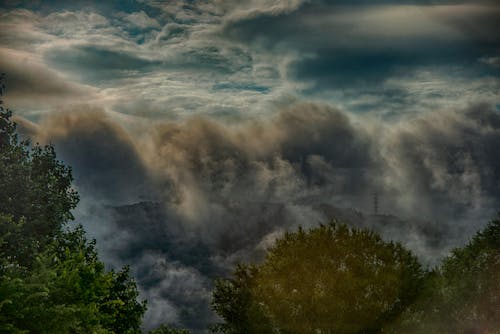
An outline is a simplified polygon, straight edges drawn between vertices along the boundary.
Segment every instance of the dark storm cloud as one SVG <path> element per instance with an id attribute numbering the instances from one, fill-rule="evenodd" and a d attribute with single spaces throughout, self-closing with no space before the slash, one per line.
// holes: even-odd
<path id="1" fill-rule="evenodd" d="M 69 109 L 54 113 L 44 118 L 40 125 L 40 131 L 36 137 L 39 142 L 54 144 L 62 159 L 74 168 L 75 184 L 84 197 L 91 194 L 93 200 L 111 203 L 121 203 L 142 197 L 148 197 L 154 193 L 146 168 L 131 138 L 120 125 L 109 119 L 101 109 L 88 106 L 78 106 Z"/>
<path id="2" fill-rule="evenodd" d="M 500 6 L 491 3 L 449 2 L 407 2 L 389 1 L 379 6 L 369 5 L 365 2 L 313 1 L 294 11 L 277 14 L 268 13 L 229 20 L 225 23 L 223 34 L 232 39 L 281 52 L 300 52 L 301 56 L 291 64 L 289 74 L 292 79 L 314 83 L 309 92 L 356 87 L 363 89 L 382 84 L 388 78 L 410 73 L 420 68 L 435 67 L 463 66 L 469 69 L 469 73 L 495 74 L 495 71 L 482 72 L 477 63 L 478 59 L 485 55 L 496 55 L 500 44 L 495 32 L 499 30 Z"/>
<path id="3" fill-rule="evenodd" d="M 60 103 L 69 99 L 78 99 L 90 96 L 94 93 L 93 88 L 77 84 L 70 81 L 41 63 L 29 53 L 0 48 L 0 70 L 6 74 L 6 80 L 8 81 L 7 98 L 7 102 L 11 101 L 25 107 L 26 104 L 36 105 L 42 98 L 45 103 L 52 100 L 55 103 Z"/>
<path id="4" fill-rule="evenodd" d="M 363 90 L 370 89 L 375 85 L 383 85 L 386 79 L 405 75 L 420 67 L 428 66 L 435 67 L 442 67 L 458 63 L 478 68 L 477 60 L 484 52 L 480 51 L 464 50 L 463 46 L 450 45 L 445 42 L 429 51 L 416 45 L 414 50 L 402 50 L 394 52 L 394 50 L 349 50 L 327 49 L 318 50 L 311 58 L 299 60 L 292 64 L 290 74 L 295 80 L 311 82 L 315 84 L 307 90 L 310 92 L 355 87 Z M 405 94 L 401 91 L 398 95 Z"/>
<path id="5" fill-rule="evenodd" d="M 179 183 L 179 190 L 191 185 L 194 189 L 186 188 L 184 196 L 198 206 L 205 201 L 196 197 L 205 193 L 234 199 L 245 198 L 251 188 L 255 201 L 280 200 L 284 196 L 299 196 L 301 186 L 319 177 L 308 161 L 310 157 L 319 156 L 333 169 L 345 170 L 368 168 L 374 163 L 368 137 L 355 129 L 346 115 L 330 107 L 305 104 L 296 106 L 279 114 L 272 122 L 249 124 L 245 127 L 233 129 L 203 118 L 195 118 L 179 124 L 173 123 L 158 127 L 154 137 L 154 148 L 158 150 L 157 155 L 149 165 L 159 164 L 161 171 L 169 173 L 169 177 Z M 358 176 L 351 179 L 352 189 L 357 189 L 356 185 L 364 180 Z M 181 196 L 181 203 L 186 206 L 190 201 L 182 202 Z M 193 212 L 200 211 L 193 208 Z"/>
<path id="6" fill-rule="evenodd" d="M 460 112 L 447 112 L 417 118 L 405 126 L 401 126 L 385 144 L 390 151 L 387 165 L 389 169 L 395 168 L 387 176 L 389 183 L 394 182 L 399 189 L 401 205 L 411 210 L 418 206 L 421 214 L 430 217 L 436 217 L 441 220 L 462 218 L 472 214 L 480 214 L 485 207 L 495 208 L 500 202 L 500 161 L 495 153 L 500 143 L 500 113 L 488 105 L 476 105 Z M 404 186 L 395 180 L 398 174 L 404 178 L 408 188 L 405 195 L 402 191 Z M 414 198 L 403 204 L 410 196 Z"/>
<path id="7" fill-rule="evenodd" d="M 461 110 L 444 110 L 386 124 L 366 118 L 353 118 L 341 111 L 324 105 L 302 103 L 283 110 L 272 119 L 229 125 L 199 117 L 154 125 L 141 140 L 129 135 L 114 121 L 98 111 L 86 109 L 51 115 L 37 130 L 45 140 L 54 142 L 62 157 L 72 164 L 77 173 L 77 184 L 84 184 L 89 194 L 135 204 L 88 210 L 82 218 L 100 223 L 93 230 L 107 262 L 118 265 L 130 263 L 141 287 L 142 295 L 152 301 L 146 319 L 148 328 L 166 321 L 200 330 L 215 319 L 208 306 L 212 278 L 228 273 L 235 262 L 256 260 L 262 257 L 265 247 L 284 231 L 299 226 L 313 226 L 332 217 L 339 217 L 356 225 L 375 229 L 388 238 L 401 241 L 426 261 L 433 263 L 451 247 L 458 245 L 487 222 L 500 203 L 500 162 L 496 153 L 500 140 L 500 114 L 489 105 L 478 105 Z M 348 209 L 361 207 L 368 211 L 373 190 L 379 193 L 382 211 L 393 216 L 371 216 Z M 151 201 L 140 200 L 140 185 L 147 185 Z"/>
<path id="8" fill-rule="evenodd" d="M 192 205 L 202 205 L 207 196 L 244 200 L 250 190 L 255 201 L 300 201 L 301 196 L 308 196 L 317 191 L 334 191 L 346 196 L 360 195 L 375 188 L 399 196 L 394 210 L 413 216 L 414 205 L 420 205 L 419 213 L 428 212 L 429 217 L 442 210 L 434 205 L 445 201 L 449 210 L 438 219 L 453 216 L 458 217 L 464 214 L 458 207 L 470 212 L 491 204 L 499 197 L 498 186 L 499 173 L 494 148 L 499 143 L 498 112 L 487 105 L 480 105 L 460 111 L 446 111 L 428 114 L 390 126 L 377 125 L 365 120 L 366 128 L 352 122 L 344 113 L 324 106 L 301 104 L 279 113 L 270 123 L 250 124 L 244 127 L 230 128 L 206 119 L 193 119 L 179 124 L 173 123 L 159 127 L 154 137 L 156 155 L 149 163 L 168 175 L 176 186 L 180 207 L 189 212 L 198 211 Z"/>
<path id="9" fill-rule="evenodd" d="M 212 278 L 225 274 L 236 260 L 249 260 L 262 253 L 261 239 L 287 227 L 317 222 L 321 215 L 305 207 L 297 216 L 293 201 L 309 193 L 308 180 L 319 179 L 319 174 L 338 169 L 345 170 L 359 164 L 363 169 L 371 163 L 363 146 L 368 140 L 357 132 L 346 115 L 329 107 L 304 104 L 285 111 L 271 122 L 260 122 L 231 127 L 203 118 L 193 118 L 184 122 L 161 124 L 153 127 L 149 144 L 136 142 L 118 125 L 100 111 L 82 107 L 49 116 L 39 125 L 37 139 L 54 143 L 61 157 L 74 167 L 77 187 L 86 193 L 83 214 L 84 223 L 94 234 L 108 263 L 130 263 L 145 295 L 153 301 L 147 317 L 150 327 L 167 320 L 199 330 L 215 320 L 208 306 Z M 91 194 L 93 202 L 103 200 L 128 203 L 141 196 L 137 191 L 138 185 L 146 185 L 157 204 L 146 202 L 114 209 L 96 209 L 96 204 L 88 203 Z M 362 179 L 352 173 L 351 183 Z M 331 160 L 330 170 L 324 171 Z M 317 171 L 310 170 L 317 165 Z"/>

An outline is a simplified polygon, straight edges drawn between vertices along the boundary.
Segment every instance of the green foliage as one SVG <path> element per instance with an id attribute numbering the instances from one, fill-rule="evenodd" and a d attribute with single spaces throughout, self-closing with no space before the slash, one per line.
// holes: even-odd
<path id="1" fill-rule="evenodd" d="M 213 295 L 213 308 L 226 322 L 215 329 L 227 333 L 263 333 L 262 329 L 252 330 L 254 324 L 268 324 L 265 332 L 298 333 L 378 333 L 381 328 L 399 315 L 416 297 L 423 282 L 424 272 L 416 258 L 399 244 L 391 242 L 384 242 L 377 234 L 364 230 L 351 229 L 343 225 L 334 223 L 306 231 L 300 229 L 295 233 L 288 233 L 271 248 L 264 264 L 254 268 L 238 267 L 232 280 L 218 280 Z"/>
<path id="2" fill-rule="evenodd" d="M 426 282 L 426 287 L 419 299 L 403 316 L 397 327 L 392 331 L 396 333 L 403 332 L 410 333 L 427 333 L 431 332 L 442 333 L 500 333 L 500 276 L 500 219 L 491 221 L 484 230 L 478 232 L 466 246 L 453 250 L 452 254 L 444 260 L 441 267 L 430 274 Z"/>
<path id="3" fill-rule="evenodd" d="M 174 328 L 170 326 L 166 325 L 162 325 L 156 329 L 149 332 L 148 334 L 190 334 L 190 331 L 185 329 L 180 329 Z"/>
<path id="4" fill-rule="evenodd" d="M 453 319 L 459 328 L 464 327 L 468 324 L 477 324 L 483 327 L 500 329 L 500 220 L 494 220 L 482 231 L 478 232 L 471 242 L 464 247 L 454 250 L 451 256 L 444 261 L 442 268 L 442 277 L 445 287 L 441 293 L 444 304 L 443 310 Z"/>
<path id="5" fill-rule="evenodd" d="M 120 333 L 129 334 L 141 332 L 140 327 L 142 316 L 146 310 L 146 302 L 141 303 L 137 302 L 138 294 L 136 283 L 129 277 L 129 267 L 124 267 L 121 271 L 117 272 L 112 271 L 108 274 L 111 276 L 111 283 L 108 292 L 101 305 L 99 310 L 101 314 L 106 316 L 102 322 L 106 328 L 110 329 L 115 333 Z"/>
<path id="6" fill-rule="evenodd" d="M 73 218 L 71 211 L 78 203 L 78 196 L 71 186 L 72 177 L 70 168 L 57 160 L 54 148 L 50 146 L 32 146 L 27 142 L 18 140 L 15 123 L 11 120 L 11 112 L 0 105 L 0 333 L 73 334 L 83 333 L 110 334 L 131 334 L 140 333 L 140 321 L 146 305 L 137 301 L 138 292 L 135 282 L 131 279 L 127 267 L 118 272 L 105 270 L 103 263 L 99 261 L 95 247 L 95 241 L 88 241 L 81 225 L 71 230 L 65 225 Z"/>
<path id="7" fill-rule="evenodd" d="M 212 306 L 215 311 L 221 318 L 225 320 L 225 323 L 215 325 L 211 327 L 211 331 L 230 334 L 245 333 L 251 334 L 254 333 L 274 333 L 273 327 L 269 319 L 264 312 L 263 308 L 254 301 L 252 293 L 258 271 L 258 267 L 238 265 L 233 274 L 233 279 L 219 279 L 215 281 L 215 286 L 213 291 Z"/>
<path id="8" fill-rule="evenodd" d="M 38 255 L 32 269 L 28 271 L 16 266 L 5 267 L 0 282 L 0 324 L 0 333 L 20 332 L 39 333 L 140 333 L 140 320 L 146 305 L 136 302 L 137 290 L 134 282 L 130 279 L 127 268 L 119 272 L 106 272 L 102 263 L 98 260 L 94 245 L 85 239 L 83 229 L 79 228 L 63 234 L 54 241 L 46 251 Z"/>
<path id="9" fill-rule="evenodd" d="M 11 293 L 7 298 L 10 302 L 2 308 L 3 323 L 9 324 L 13 328 L 25 330 L 29 333 L 67 333 L 71 332 L 80 333 L 111 333 L 100 326 L 98 308 L 101 296 L 107 293 L 110 277 L 104 273 L 103 264 L 94 260 L 83 249 L 76 252 L 66 248 L 63 252 L 55 251 L 51 249 L 37 256 L 36 261 L 31 270 L 27 272 L 11 271 L 2 278 L 2 286 L 7 285 L 7 291 Z M 2 297 L 6 297 L 6 294 L 2 293 Z"/>
<path id="10" fill-rule="evenodd" d="M 12 112 L 4 107 L 0 102 L 0 212 L 12 216 L 13 221 L 25 220 L 22 226 L 23 241 L 22 245 L 12 242 L 3 245 L 3 254 L 22 265 L 29 266 L 34 259 L 33 254 L 43 251 L 52 238 L 61 231 L 61 225 L 74 218 L 70 211 L 76 207 L 78 200 L 78 195 L 71 186 L 72 178 L 71 169 L 56 159 L 56 154 L 53 146 L 30 145 L 29 141 L 20 141 L 16 133 L 16 124 L 11 120 Z"/>

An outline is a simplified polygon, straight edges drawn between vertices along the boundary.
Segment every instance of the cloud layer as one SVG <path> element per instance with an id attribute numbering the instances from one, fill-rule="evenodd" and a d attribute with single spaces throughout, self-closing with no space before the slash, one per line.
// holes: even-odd
<path id="1" fill-rule="evenodd" d="M 165 117 L 184 118 L 198 113 L 229 121 L 256 116 L 278 104 L 304 97 L 343 106 L 350 111 L 375 114 L 379 117 L 392 118 L 429 109 L 459 108 L 469 103 L 487 102 L 498 105 L 498 39 L 496 35 L 500 14 L 498 3 L 487 1 L 387 1 L 373 6 L 364 1 L 255 1 L 230 3 L 223 1 L 140 1 L 96 3 L 89 1 L 78 1 L 71 4 L 55 1 L 26 3 L 23 8 L 16 2 L 5 2 L 1 21 L 0 40 L 6 61 L 0 64 L 12 79 L 12 95 L 31 97 L 30 93 L 19 77 L 42 79 L 51 78 L 47 93 L 61 91 L 57 106 L 76 99 L 99 101 L 106 109 L 147 118 Z M 50 101 L 27 107 L 20 98 L 12 101 L 13 107 L 38 115 L 54 106 Z M 29 59 L 35 68 L 23 67 L 22 58 Z M 158 110 L 170 110 L 166 116 Z"/>
<path id="2" fill-rule="evenodd" d="M 494 215 L 500 199 L 500 162 L 495 153 L 500 141 L 500 114 L 489 105 L 477 105 L 461 110 L 432 112 L 389 124 L 364 116 L 353 116 L 325 105 L 300 103 L 280 111 L 271 119 L 229 125 L 202 117 L 193 117 L 180 122 L 162 122 L 151 126 L 145 135 L 135 136 L 103 112 L 89 107 L 80 107 L 48 115 L 30 132 L 37 140 L 54 143 L 62 158 L 74 167 L 77 187 L 84 198 L 77 216 L 97 241 L 107 262 L 116 265 L 130 263 L 141 285 L 142 295 L 152 300 L 146 320 L 149 326 L 168 321 L 200 330 L 209 322 L 216 320 L 208 307 L 212 278 L 228 273 L 236 261 L 258 261 L 269 244 L 284 231 L 299 226 L 313 226 L 334 216 L 348 220 L 355 225 L 373 228 L 389 238 L 399 240 L 416 252 L 426 262 L 432 264 L 450 248 L 463 242 Z M 378 193 L 381 212 L 387 216 L 371 216 L 373 191 Z"/>

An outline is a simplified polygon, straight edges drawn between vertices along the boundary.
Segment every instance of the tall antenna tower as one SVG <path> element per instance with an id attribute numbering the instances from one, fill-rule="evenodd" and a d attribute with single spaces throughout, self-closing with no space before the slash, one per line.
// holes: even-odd
<path id="1" fill-rule="evenodd" d="M 378 193 L 375 191 L 373 194 L 373 211 L 374 215 L 378 215 L 379 207 L 379 202 Z"/>

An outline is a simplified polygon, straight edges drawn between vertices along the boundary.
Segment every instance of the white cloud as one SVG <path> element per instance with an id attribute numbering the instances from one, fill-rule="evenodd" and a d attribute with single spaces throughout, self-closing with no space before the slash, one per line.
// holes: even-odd
<path id="1" fill-rule="evenodd" d="M 123 17 L 128 22 L 133 26 L 137 27 L 141 29 L 155 28 L 159 28 L 161 26 L 160 25 L 157 20 L 148 16 L 144 11 L 139 11 L 141 12 L 137 12 L 129 14 Z"/>
<path id="2" fill-rule="evenodd" d="M 484 57 L 482 57 L 478 60 L 481 62 L 497 68 L 500 68 L 500 56 L 494 56 L 490 57 L 486 56 Z"/>

